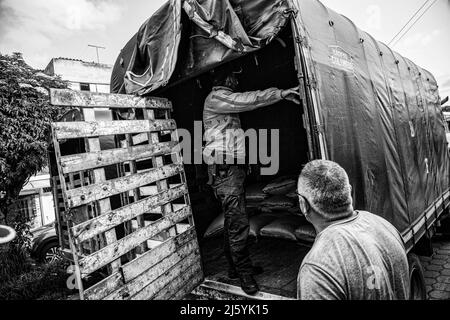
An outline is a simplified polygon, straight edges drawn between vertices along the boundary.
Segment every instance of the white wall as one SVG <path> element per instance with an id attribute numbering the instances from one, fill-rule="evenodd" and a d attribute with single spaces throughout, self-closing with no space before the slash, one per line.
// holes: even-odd
<path id="1" fill-rule="evenodd" d="M 52 193 L 50 192 L 48 193 L 43 193 L 40 198 L 41 204 L 43 209 L 42 218 L 42 224 L 45 225 L 54 222 L 56 219 L 55 214 L 55 210 Z"/>
<path id="2" fill-rule="evenodd" d="M 90 90 L 91 92 L 106 93 L 110 93 L 110 85 L 104 85 L 94 84 L 90 84 Z"/>
<path id="3" fill-rule="evenodd" d="M 64 80 L 77 83 L 85 83 L 105 85 L 109 86 L 112 70 L 112 66 L 108 65 L 89 62 L 85 62 L 77 60 L 59 59 L 53 59 L 53 70 L 55 75 L 59 75 Z"/>

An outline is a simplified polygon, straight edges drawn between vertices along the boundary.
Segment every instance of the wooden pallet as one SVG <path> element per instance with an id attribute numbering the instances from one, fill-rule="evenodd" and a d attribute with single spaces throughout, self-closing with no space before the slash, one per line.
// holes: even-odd
<path id="1" fill-rule="evenodd" d="M 62 247 L 71 251 L 81 299 L 177 299 L 188 293 L 202 281 L 203 275 L 198 245 L 180 149 L 174 148 L 179 142 L 175 121 L 170 118 L 171 104 L 168 100 L 156 98 L 142 98 L 124 95 L 91 93 L 55 89 L 51 91 L 51 103 L 56 106 L 80 108 L 83 121 L 52 122 L 52 134 L 58 172 L 58 177 L 53 177 L 53 187 Z M 67 144 L 78 139 L 84 141 L 84 152 L 68 152 Z M 111 119 L 107 121 L 98 121 L 98 115 L 106 112 Z M 107 147 L 102 144 L 105 140 L 110 141 Z M 111 149 L 111 141 L 115 143 Z"/>

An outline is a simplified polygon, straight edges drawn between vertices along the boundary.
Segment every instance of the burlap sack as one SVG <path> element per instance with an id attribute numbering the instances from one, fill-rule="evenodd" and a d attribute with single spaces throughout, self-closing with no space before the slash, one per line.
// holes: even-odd
<path id="1" fill-rule="evenodd" d="M 294 207 L 294 202 L 290 199 L 285 196 L 281 195 L 276 195 L 278 196 L 273 196 L 265 200 L 261 203 L 261 209 L 264 211 L 276 211 L 287 210 Z"/>
<path id="2" fill-rule="evenodd" d="M 262 237 L 266 237 L 282 239 L 288 240 L 297 241 L 297 238 L 295 232 L 300 226 L 305 224 L 306 220 L 302 217 L 297 215 L 288 215 L 277 219 L 268 225 L 261 229 L 260 234 Z"/>
<path id="3" fill-rule="evenodd" d="M 223 233 L 224 225 L 224 214 L 222 213 L 215 218 L 209 226 L 204 234 L 204 238 L 208 238 L 217 236 Z"/>
<path id="4" fill-rule="evenodd" d="M 265 187 L 265 183 L 256 183 L 258 184 L 253 184 L 246 187 L 246 201 L 249 202 L 258 202 L 262 201 L 268 197 L 269 195 L 263 192 L 263 188 Z"/>
<path id="5" fill-rule="evenodd" d="M 272 195 L 285 195 L 292 191 L 296 188 L 297 181 L 294 177 L 288 176 L 283 176 L 285 177 L 280 177 L 276 179 L 267 185 L 263 190 L 264 193 Z"/>
<path id="6" fill-rule="evenodd" d="M 279 215 L 278 214 L 268 213 L 261 213 L 250 218 L 250 236 L 257 237 L 259 237 L 261 229 L 269 224 L 279 217 Z"/>
<path id="7" fill-rule="evenodd" d="M 316 232 L 314 228 L 311 224 L 307 223 L 298 227 L 295 231 L 295 235 L 298 241 L 306 243 L 310 243 L 314 242 L 316 236 Z"/>

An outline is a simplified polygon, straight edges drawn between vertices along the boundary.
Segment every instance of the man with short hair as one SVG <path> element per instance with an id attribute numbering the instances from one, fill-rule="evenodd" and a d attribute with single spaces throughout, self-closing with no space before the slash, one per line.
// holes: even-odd
<path id="1" fill-rule="evenodd" d="M 245 206 L 244 183 L 246 176 L 245 165 L 245 140 L 240 121 L 239 113 L 250 111 L 277 103 L 283 100 L 289 100 L 299 105 L 299 89 L 295 88 L 284 90 L 273 88 L 260 91 L 244 92 L 236 92 L 238 87 L 238 80 L 235 74 L 227 70 L 215 74 L 214 85 L 212 91 L 205 100 L 203 116 L 206 143 L 203 153 L 204 158 L 208 166 L 209 182 L 217 198 L 221 202 L 224 215 L 224 250 L 229 266 L 229 278 L 239 278 L 243 291 L 249 294 L 254 294 L 260 289 L 252 275 L 262 273 L 262 268 L 252 266 L 247 243 L 249 232 L 249 222 Z"/>
<path id="2" fill-rule="evenodd" d="M 297 293 L 299 299 L 308 300 L 386 300 L 409 299 L 410 284 L 408 260 L 402 238 L 396 228 L 383 218 L 364 211 L 354 211 L 351 196 L 351 188 L 347 174 L 344 169 L 334 162 L 322 160 L 316 160 L 307 164 L 301 172 L 298 182 L 298 193 L 301 210 L 308 221 L 312 223 L 317 232 L 316 240 L 311 250 L 302 262 L 298 276 Z"/>

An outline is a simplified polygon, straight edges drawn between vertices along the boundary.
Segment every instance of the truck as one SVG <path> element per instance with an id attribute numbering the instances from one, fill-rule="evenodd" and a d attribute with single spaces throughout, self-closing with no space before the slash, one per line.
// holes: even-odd
<path id="1" fill-rule="evenodd" d="M 274 87 L 283 88 L 300 87 L 301 108 L 286 100 L 270 107 L 242 114 L 241 121 L 244 129 L 275 130 L 279 133 L 279 167 L 275 177 L 261 174 L 268 163 L 259 158 L 247 180 L 248 186 L 269 184 L 274 180 L 298 176 L 303 165 L 312 159 L 327 159 L 339 163 L 348 173 L 352 187 L 355 208 L 372 212 L 391 222 L 402 236 L 410 263 L 411 299 L 424 299 L 426 293 L 422 267 L 417 255 L 432 255 L 431 238 L 447 213 L 450 203 L 448 132 L 441 109 L 437 83 L 433 75 L 355 26 L 351 20 L 329 9 L 317 0 L 240 1 L 234 0 L 170 0 L 148 19 L 124 47 L 118 57 L 111 78 L 111 94 L 83 93 L 52 89 L 51 102 L 55 105 L 74 108 L 61 121 L 52 124 L 53 143 L 50 153 L 60 244 L 73 264 L 81 299 L 179 299 L 189 297 L 220 299 L 295 299 L 298 269 L 314 240 L 314 229 L 296 212 L 261 212 L 260 207 L 251 207 L 252 258 L 266 270 L 258 279 L 262 291 L 254 296 L 247 296 L 232 279 L 227 278 L 220 234 L 220 209 L 207 185 L 206 165 L 195 161 L 202 147 L 201 141 L 195 140 L 180 150 L 180 132 L 188 132 L 194 137 L 202 134 L 201 122 L 204 100 L 211 90 L 214 73 L 221 68 L 239 70 L 240 90 L 249 91 Z"/>

